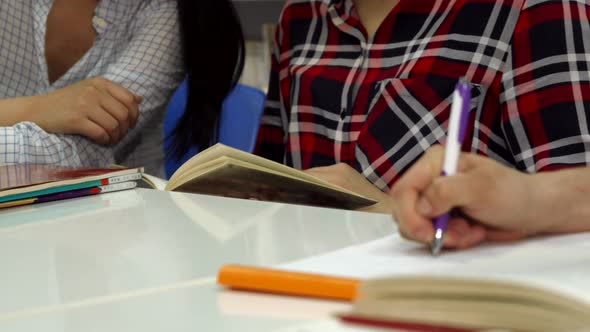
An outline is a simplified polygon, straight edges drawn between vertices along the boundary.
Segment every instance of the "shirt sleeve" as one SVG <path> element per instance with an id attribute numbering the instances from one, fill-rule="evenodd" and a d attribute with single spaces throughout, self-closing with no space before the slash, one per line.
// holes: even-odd
<path id="1" fill-rule="evenodd" d="M 589 127 L 590 105 L 590 22 L 590 5 L 585 1 L 526 1 L 516 26 L 502 79 L 502 89 L 500 97 L 502 117 L 502 129 L 517 168 L 529 172 L 535 172 L 572 166 L 590 164 L 590 140 Z"/>
<path id="2" fill-rule="evenodd" d="M 281 59 L 282 45 L 281 40 L 284 33 L 284 27 L 289 25 L 284 23 L 285 11 L 281 16 L 280 23 L 275 34 L 275 39 L 271 61 L 271 70 L 269 82 L 269 86 L 265 108 L 259 129 L 255 151 L 256 154 L 268 159 L 283 163 L 285 156 L 285 147 L 288 128 L 290 105 L 285 91 L 290 91 L 289 80 L 280 80 L 286 73 L 288 66 L 280 61 L 288 62 L 288 59 Z"/>
<path id="3" fill-rule="evenodd" d="M 47 164 L 78 167 L 79 166 L 104 166 L 114 163 L 114 153 L 117 148 L 126 145 L 137 137 L 142 131 L 146 130 L 146 124 L 159 112 L 164 111 L 165 104 L 183 77 L 180 40 L 176 6 L 169 2 L 156 5 L 150 4 L 139 13 L 133 25 L 134 29 L 131 40 L 113 63 L 101 76 L 118 84 L 143 97 L 139 110 L 140 114 L 136 127 L 116 146 L 103 146 L 95 143 L 84 137 L 73 135 L 65 135 L 49 134 L 33 123 L 23 122 L 11 127 L 0 127 L 0 164 L 17 164 L 24 163 Z"/>

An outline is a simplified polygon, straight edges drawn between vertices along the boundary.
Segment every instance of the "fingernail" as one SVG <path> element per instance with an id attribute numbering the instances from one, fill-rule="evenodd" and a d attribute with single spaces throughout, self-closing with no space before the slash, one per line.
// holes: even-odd
<path id="1" fill-rule="evenodd" d="M 420 198 L 417 208 L 419 213 L 425 216 L 430 215 L 430 214 L 432 211 L 432 206 L 426 198 Z"/>

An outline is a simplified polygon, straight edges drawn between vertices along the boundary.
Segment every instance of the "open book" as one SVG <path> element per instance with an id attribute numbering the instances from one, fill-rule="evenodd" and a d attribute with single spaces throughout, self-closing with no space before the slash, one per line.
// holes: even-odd
<path id="1" fill-rule="evenodd" d="M 533 285 L 522 280 L 507 280 L 470 276 L 413 276 L 411 277 L 397 277 L 367 281 L 361 285 L 358 298 L 351 313 L 342 316 L 345 321 L 378 326 L 402 327 L 406 326 L 439 327 L 462 329 L 468 331 L 500 328 L 515 331 L 590 331 L 590 294 L 586 293 L 581 298 L 568 295 L 548 286 Z M 586 276 L 586 282 L 590 284 L 590 276 Z"/>
<path id="2" fill-rule="evenodd" d="M 348 299 L 353 286 L 353 305 L 350 312 L 340 315 L 345 321 L 367 325 L 398 328 L 402 330 L 425 331 L 476 331 L 496 329 L 515 331 L 590 331 L 590 233 L 531 239 L 517 243 L 487 245 L 465 251 L 445 251 L 440 257 L 432 257 L 427 247 L 404 240 L 397 234 L 362 245 L 355 246 L 281 265 L 271 271 L 272 278 L 254 269 L 255 274 L 242 276 L 236 281 L 223 282 L 221 270 L 218 279 L 222 285 L 237 289 L 333 299 L 337 298 Z M 311 293 L 309 285 L 322 285 L 320 293 Z M 354 286 L 354 280 L 360 280 L 359 286 Z"/>
<path id="3" fill-rule="evenodd" d="M 193 157 L 186 162 L 173 174 L 168 183 L 164 185 L 157 179 L 150 178 L 154 184 L 156 188 L 171 191 L 196 193 L 259 200 L 349 209 L 357 209 L 375 204 L 376 201 L 337 186 L 295 169 L 233 148 L 220 144 L 216 144 Z"/>

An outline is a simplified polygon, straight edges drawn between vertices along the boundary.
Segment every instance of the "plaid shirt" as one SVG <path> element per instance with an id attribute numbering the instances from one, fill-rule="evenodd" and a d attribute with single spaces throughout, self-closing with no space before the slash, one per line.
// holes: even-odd
<path id="1" fill-rule="evenodd" d="M 11 127 L 0 127 L 0 164 L 19 164 L 26 163 L 77 166 L 104 166 L 115 162 L 132 166 L 144 166 L 151 174 L 163 176 L 163 135 L 162 124 L 166 105 L 172 93 L 183 77 L 178 26 L 176 2 L 172 0 L 100 0 L 92 23 L 98 35 L 93 46 L 67 73 L 52 84 L 49 83 L 45 53 L 45 34 L 47 17 L 54 0 L 0 0 L 0 99 L 44 94 L 65 87 L 81 80 L 101 76 L 121 85 L 144 98 L 140 108 L 140 116 L 136 127 L 116 146 L 101 146 L 81 136 L 48 134 L 34 123 L 24 122 Z"/>
<path id="2" fill-rule="evenodd" d="M 486 155 L 523 171 L 532 172 L 590 163 L 589 113 L 590 109 L 590 6 L 586 0 L 402 0 L 389 14 L 373 38 L 369 41 L 351 0 L 290 0 L 284 8 L 277 33 L 268 101 L 258 139 L 257 154 L 302 169 L 344 162 L 351 165 L 383 191 L 391 187 L 404 171 L 432 145 L 444 141 L 452 92 L 459 78 L 465 75 L 472 83 L 471 124 L 464 150 Z"/>

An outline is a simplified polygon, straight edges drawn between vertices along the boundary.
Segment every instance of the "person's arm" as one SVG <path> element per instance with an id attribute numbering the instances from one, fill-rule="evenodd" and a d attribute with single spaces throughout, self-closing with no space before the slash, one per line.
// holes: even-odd
<path id="1" fill-rule="evenodd" d="M 557 171 L 534 174 L 529 177 L 531 192 L 531 202 L 537 207 L 529 212 L 528 224 L 534 226 L 536 232 L 549 234 L 560 233 L 570 233 L 586 231 L 590 231 L 590 191 L 590 168 L 580 167 Z"/>
<path id="2" fill-rule="evenodd" d="M 507 241 L 542 234 L 590 231 L 590 208 L 587 203 L 590 198 L 590 168 L 580 168 L 532 175 L 516 171 L 485 157 L 469 154 L 461 154 L 458 174 L 451 177 L 441 177 L 443 163 L 444 149 L 440 146 L 435 146 L 428 151 L 399 181 L 390 193 L 395 202 L 394 217 L 398 223 L 401 233 L 407 238 L 425 243 L 430 243 L 434 235 L 433 219 L 454 208 L 458 211 L 451 220 L 445 236 L 445 246 L 451 248 L 465 248 L 474 246 L 487 240 L 496 241 Z"/>
<path id="3" fill-rule="evenodd" d="M 181 57 L 176 6 L 172 2 L 145 8 L 139 13 L 135 22 L 129 27 L 134 30 L 132 38 L 113 63 L 101 76 L 108 81 L 114 83 L 143 98 L 139 111 L 139 117 L 135 126 L 119 144 L 125 144 L 136 137 L 144 129 L 146 124 L 158 112 L 164 111 L 165 104 L 173 91 L 182 79 L 183 73 L 181 62 Z M 34 122 L 21 122 L 9 127 L 0 127 L 0 163 L 29 163 L 77 166 L 105 166 L 114 162 L 114 146 L 105 146 L 79 135 L 50 134 Z"/>
<path id="4" fill-rule="evenodd" d="M 32 122 L 49 134 L 65 134 L 80 135 L 88 138 L 99 144 L 116 144 L 127 134 L 128 130 L 135 126 L 138 116 L 138 108 L 142 98 L 130 92 L 126 89 L 101 77 L 81 81 L 66 87 L 41 95 L 0 100 L 0 127 L 13 126 L 21 122 Z"/>
<path id="5" fill-rule="evenodd" d="M 29 111 L 32 107 L 33 101 L 33 97 L 18 97 L 20 98 L 0 99 L 0 110 L 2 110 L 0 113 L 0 127 L 5 127 L 12 126 L 20 122 L 27 121 Z"/>

